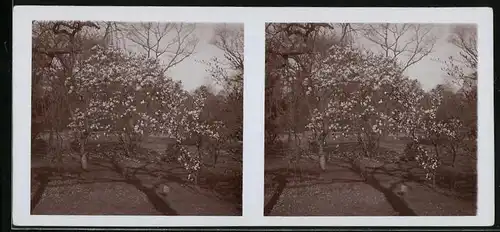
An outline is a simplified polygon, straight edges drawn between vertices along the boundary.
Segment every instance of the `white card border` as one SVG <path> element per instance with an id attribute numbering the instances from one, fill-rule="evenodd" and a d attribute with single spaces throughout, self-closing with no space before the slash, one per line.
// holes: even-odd
<path id="1" fill-rule="evenodd" d="M 481 226 L 492 225 L 494 221 L 494 180 L 493 73 L 493 16 L 491 8 L 293 8 L 217 7 L 91 7 L 69 6 L 15 6 L 13 14 L 13 184 L 13 224 L 17 226 L 128 226 L 132 227 L 149 226 L 365 226 Z M 372 23 L 376 22 L 409 23 L 471 23 L 478 24 L 479 49 L 478 118 L 478 167 L 478 216 L 437 217 L 263 217 L 264 198 L 263 194 L 264 168 L 263 145 L 264 135 L 264 26 L 266 22 L 333 22 Z M 244 113 L 243 216 L 239 217 L 171 216 L 56 216 L 30 215 L 30 162 L 29 155 L 30 132 L 31 41 L 31 26 L 33 20 L 93 20 L 116 21 L 163 21 L 209 23 L 245 23 L 245 48 Z"/>

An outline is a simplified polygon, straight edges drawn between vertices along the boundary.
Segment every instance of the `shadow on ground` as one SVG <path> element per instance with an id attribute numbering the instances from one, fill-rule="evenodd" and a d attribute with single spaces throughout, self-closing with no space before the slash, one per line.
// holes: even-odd
<path id="1" fill-rule="evenodd" d="M 233 216 L 241 215 L 241 205 L 226 203 L 212 194 L 201 191 L 204 185 L 194 186 L 184 178 L 180 178 L 186 176 L 181 168 L 158 165 L 152 165 L 136 168 L 131 173 L 124 175 L 124 167 L 115 162 L 104 160 L 91 160 L 88 171 L 84 172 L 75 164 L 70 165 L 65 162 L 65 168 L 44 167 L 32 168 L 32 191 L 31 208 L 32 214 L 65 214 L 88 215 L 204 215 L 222 215 Z M 161 184 L 170 186 L 170 192 L 166 194 L 159 189 Z M 213 187 L 218 191 L 225 191 L 228 187 L 220 184 Z M 232 181 L 218 178 L 227 182 Z"/>
<path id="2" fill-rule="evenodd" d="M 287 161 L 278 155 L 266 156 L 265 189 L 265 196 L 264 215 L 269 216 L 397 216 L 437 215 L 444 216 L 475 215 L 475 201 L 468 200 L 447 194 L 435 188 L 429 186 L 421 179 L 422 173 L 410 164 L 404 163 L 389 163 L 370 172 L 366 179 L 360 177 L 360 170 L 350 161 L 340 157 L 329 159 L 326 171 L 321 172 L 316 160 L 303 159 L 298 163 L 299 168 L 293 168 L 287 167 Z M 402 182 L 410 186 L 410 194 L 402 195 L 397 194 L 395 190 Z"/>

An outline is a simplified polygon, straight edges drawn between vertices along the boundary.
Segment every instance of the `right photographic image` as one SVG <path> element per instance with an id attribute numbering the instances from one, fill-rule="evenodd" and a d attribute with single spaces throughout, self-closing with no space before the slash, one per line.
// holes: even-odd
<path id="1" fill-rule="evenodd" d="M 477 24 L 347 23 L 267 23 L 265 27 L 265 185 L 264 216 L 475 216 L 477 209 L 477 76 L 478 52 Z"/>

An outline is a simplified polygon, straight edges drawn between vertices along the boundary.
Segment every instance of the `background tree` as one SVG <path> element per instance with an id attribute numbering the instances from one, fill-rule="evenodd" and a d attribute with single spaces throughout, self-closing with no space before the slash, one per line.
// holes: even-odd
<path id="1" fill-rule="evenodd" d="M 425 57 L 432 53 L 437 39 L 433 33 L 433 25 L 417 24 L 394 24 L 386 23 L 384 24 L 365 24 L 357 25 L 357 30 L 361 32 L 360 34 L 369 41 L 379 47 L 380 53 L 398 63 L 403 71 L 420 61 Z"/>
<path id="2" fill-rule="evenodd" d="M 70 116 L 72 104 L 67 97 L 67 89 L 64 84 L 68 77 L 72 76 L 75 68 L 79 65 L 79 60 L 88 55 L 84 52 L 93 46 L 102 42 L 87 33 L 100 27 L 96 24 L 92 22 L 66 21 L 68 22 L 37 22 L 33 24 L 32 51 L 33 49 L 33 85 L 32 100 L 34 109 L 32 118 L 34 122 L 32 128 L 33 139 L 42 131 L 49 129 L 50 133 L 49 143 L 55 139 L 58 141 L 55 147 L 56 157 L 60 157 L 60 152 L 62 143 L 62 139 L 60 133 L 66 126 L 68 122 L 66 119 Z M 78 134 L 78 139 L 86 136 L 83 134 Z M 86 161 L 84 156 L 81 163 L 86 168 L 84 164 Z"/>
<path id="3" fill-rule="evenodd" d="M 466 144 L 465 148 L 468 153 L 475 154 L 476 152 L 477 128 L 477 65 L 478 61 L 477 40 L 477 30 L 476 25 L 456 25 L 451 28 L 451 34 L 448 41 L 458 49 L 458 54 L 455 56 L 450 56 L 447 62 L 445 60 L 443 69 L 447 75 L 458 88 L 457 94 L 462 100 L 458 105 L 461 112 L 461 121 L 467 130 L 462 131 L 465 135 L 464 145 Z"/>
<path id="4" fill-rule="evenodd" d="M 59 137 L 58 143 L 64 140 L 59 134 L 71 130 L 78 145 L 83 169 L 87 169 L 87 158 L 90 153 L 86 149 L 88 140 L 96 140 L 103 135 L 107 139 L 118 138 L 123 152 L 110 158 L 116 161 L 128 157 L 133 158 L 139 154 L 135 149 L 142 139 L 152 134 L 162 134 L 174 139 L 174 149 L 167 154 L 175 157 L 188 172 L 188 178 L 196 180 L 199 171 L 203 164 L 203 154 L 207 152 L 201 149 L 193 150 L 189 148 L 189 139 L 202 137 L 210 141 L 223 141 L 220 137 L 222 123 L 233 122 L 221 118 L 221 114 L 206 105 L 223 105 L 213 109 L 225 109 L 230 101 L 224 98 L 238 94 L 242 96 L 242 80 L 239 88 L 227 89 L 227 96 L 217 96 L 214 91 L 203 87 L 191 93 L 182 89 L 181 83 L 165 76 L 165 71 L 192 55 L 198 41 L 193 33 L 195 25 L 175 24 L 164 25 L 151 23 L 129 24 L 114 22 L 66 22 L 35 22 L 33 28 L 33 122 L 32 139 L 49 129 L 51 144 L 54 137 Z M 131 43 L 141 47 L 139 52 L 130 52 L 126 49 Z M 242 132 L 242 124 L 236 127 Z M 61 146 L 56 146 L 58 155 Z M 242 100 L 240 104 L 242 117 Z"/>
<path id="5" fill-rule="evenodd" d="M 266 25 L 266 114 L 269 119 L 266 122 L 266 135 L 274 141 L 278 134 L 286 131 L 288 134 L 288 145 L 292 140 L 292 135 L 303 131 L 308 113 L 308 100 L 305 100 L 305 90 L 303 84 L 306 77 L 311 74 L 317 53 L 332 44 L 326 37 L 331 36 L 332 32 L 333 26 L 329 24 L 306 24 L 295 23 L 291 24 L 270 24 Z M 321 46 L 316 46 L 322 42 L 327 42 Z"/>
<path id="6" fill-rule="evenodd" d="M 141 23 L 128 24 L 125 28 L 126 37 L 131 44 L 136 47 L 145 54 L 147 58 L 151 58 L 160 59 L 164 62 L 162 66 L 163 72 L 165 72 L 174 66 L 178 64 L 193 54 L 198 43 L 198 38 L 194 36 L 195 24 L 173 23 L 162 23 L 145 22 Z"/>
<path id="7" fill-rule="evenodd" d="M 241 163 L 242 159 L 243 122 L 243 87 L 244 65 L 244 39 L 242 27 L 229 24 L 224 24 L 215 28 L 211 44 L 223 52 L 223 58 L 221 59 L 214 57 L 208 60 L 199 61 L 207 66 L 206 70 L 209 74 L 209 77 L 221 90 L 212 95 L 209 110 L 214 118 L 220 122 L 218 127 L 219 135 L 218 139 L 212 143 L 209 149 L 214 154 L 213 159 L 214 166 L 221 149 L 228 151 L 227 155 Z M 214 109 L 213 105 L 220 105 Z"/>

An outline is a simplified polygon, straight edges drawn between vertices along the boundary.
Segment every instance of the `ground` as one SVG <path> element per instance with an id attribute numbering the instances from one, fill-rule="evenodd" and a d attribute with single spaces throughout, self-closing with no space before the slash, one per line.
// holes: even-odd
<path id="1" fill-rule="evenodd" d="M 317 161 L 309 158 L 303 158 L 294 166 L 290 166 L 285 156 L 275 155 L 266 155 L 265 168 L 265 215 L 272 216 L 415 216 L 463 216 L 476 214 L 476 207 L 475 194 L 449 190 L 445 187 L 435 186 L 416 178 L 408 178 L 409 175 L 422 176 L 415 163 L 398 164 L 389 162 L 384 163 L 380 168 L 374 169 L 366 180 L 362 179 L 359 172 L 352 163 L 344 157 L 332 155 L 327 164 L 326 171 L 321 171 Z M 398 196 L 394 190 L 402 182 L 411 188 L 405 196 Z M 389 146 L 396 150 L 402 148 L 401 143 L 395 141 L 385 142 L 384 146 Z M 346 144 L 338 143 L 329 145 L 330 154 L 334 154 L 333 150 L 347 146 Z M 462 189 L 467 189 L 464 183 Z M 272 154 L 280 153 L 267 151 Z"/>
<path id="2" fill-rule="evenodd" d="M 82 171 L 77 158 L 67 156 L 63 162 L 62 166 L 58 166 L 38 155 L 32 155 L 32 180 L 31 206 L 32 214 L 45 215 L 55 214 L 62 215 L 203 215 L 207 216 L 214 215 L 236 216 L 241 215 L 241 175 L 234 175 L 241 170 L 241 165 L 221 157 L 216 166 L 203 168 L 198 185 L 188 181 L 184 170 L 178 165 L 171 163 L 154 162 L 144 166 L 132 176 L 124 176 L 120 169 L 107 160 L 90 156 L 88 172 Z M 163 139 L 152 138 L 142 144 L 145 149 L 158 150 L 165 149 Z M 166 196 L 160 192 L 158 183 L 169 186 L 170 190 Z"/>

